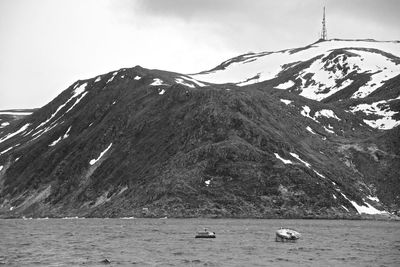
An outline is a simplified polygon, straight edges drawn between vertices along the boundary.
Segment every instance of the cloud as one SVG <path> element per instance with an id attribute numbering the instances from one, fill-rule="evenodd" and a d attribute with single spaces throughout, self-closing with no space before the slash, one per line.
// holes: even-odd
<path id="1" fill-rule="evenodd" d="M 124 16 L 126 20 L 133 24 L 146 24 L 152 27 L 162 27 L 166 24 L 172 25 L 176 24 L 183 25 L 182 34 L 187 35 L 194 31 L 203 36 L 203 42 L 217 39 L 224 43 L 227 48 L 238 52 L 281 49 L 310 43 L 316 39 L 321 15 L 321 7 L 315 0 L 294 1 L 290 0 L 272 1 L 246 0 L 204 0 L 200 1 L 192 0 L 141 0 L 132 2 L 126 1 L 116 3 L 119 8 L 129 10 L 132 14 Z"/>
<path id="2" fill-rule="evenodd" d="M 138 7 L 148 14 L 160 16 L 167 16 L 178 17 L 185 20 L 189 21 L 193 19 L 216 17 L 225 17 L 232 13 L 237 13 L 241 2 L 243 3 L 243 1 L 235 0 L 205 0 L 201 1 L 191 0 L 139 0 L 138 3 Z"/>
<path id="3" fill-rule="evenodd" d="M 328 38 L 372 38 L 380 40 L 400 39 L 400 18 L 397 14 L 400 2 L 396 0 L 257 0 L 34 0 L 1 0 L 0 5 L 0 59 L 0 108 L 25 107 L 38 107 L 50 100 L 74 81 L 124 67 L 131 67 L 138 64 L 148 68 L 155 68 L 187 73 L 209 69 L 230 58 L 249 51 L 272 51 L 303 46 L 315 42 L 321 29 L 322 6 L 327 5 Z"/>
<path id="4" fill-rule="evenodd" d="M 136 11 L 153 18 L 163 18 L 165 23 L 171 20 L 182 20 L 190 26 L 199 25 L 206 27 L 209 32 L 216 34 L 228 44 L 236 49 L 253 48 L 261 48 L 261 44 L 273 48 L 280 46 L 301 44 L 312 41 L 316 38 L 321 27 L 322 6 L 327 6 L 327 12 L 328 30 L 332 37 L 337 38 L 345 36 L 359 38 L 394 39 L 400 39 L 400 32 L 397 27 L 400 23 L 400 18 L 397 14 L 400 4 L 399 0 L 387 0 L 383 1 L 371 0 L 337 0 L 333 1 L 301 0 L 297 1 L 291 0 L 266 1 L 254 0 L 204 0 L 200 1 L 194 0 L 134 0 Z M 347 24 L 351 20 L 353 24 Z"/>

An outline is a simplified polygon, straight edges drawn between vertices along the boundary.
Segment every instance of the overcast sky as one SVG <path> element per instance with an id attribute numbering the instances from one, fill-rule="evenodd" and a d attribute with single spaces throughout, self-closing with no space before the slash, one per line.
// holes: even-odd
<path id="1" fill-rule="evenodd" d="M 328 38 L 371 38 L 379 40 L 400 40 L 400 1 L 396 0 L 216 0 L 0 0 L 0 109 L 40 107 L 49 102 L 76 80 L 88 78 L 117 69 L 139 65 L 148 68 L 154 68 L 186 73 L 192 73 L 212 68 L 221 62 L 234 56 L 251 51 L 255 52 L 280 50 L 288 48 L 300 47 L 316 41 L 321 28 L 322 8 L 326 5 L 327 13 Z"/>

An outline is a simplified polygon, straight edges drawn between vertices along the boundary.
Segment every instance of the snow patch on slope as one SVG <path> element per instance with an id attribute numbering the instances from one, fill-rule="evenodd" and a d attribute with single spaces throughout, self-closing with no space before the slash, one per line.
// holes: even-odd
<path id="1" fill-rule="evenodd" d="M 374 114 L 381 117 L 381 118 L 374 120 L 370 120 L 364 119 L 365 123 L 374 128 L 385 130 L 391 129 L 400 125 L 400 121 L 393 119 L 393 116 L 399 113 L 391 110 L 390 109 L 389 102 L 398 99 L 392 99 L 390 100 L 384 100 L 376 102 L 369 104 L 360 104 L 350 108 L 351 113 L 362 112 L 367 115 Z"/>
<path id="2" fill-rule="evenodd" d="M 313 170 L 314 172 L 315 173 L 322 178 L 326 178 L 326 177 L 318 172 L 319 171 Z M 336 197 L 335 198 L 336 200 Z"/>
<path id="3" fill-rule="evenodd" d="M 107 84 L 113 81 L 113 80 L 118 73 L 118 71 L 117 71 L 113 73 L 111 78 L 108 79 L 106 83 Z"/>
<path id="4" fill-rule="evenodd" d="M 287 105 L 291 104 L 293 101 L 284 99 L 281 99 L 279 100 Z"/>
<path id="5" fill-rule="evenodd" d="M 280 160 L 285 164 L 293 164 L 293 162 L 289 160 L 283 159 L 279 154 L 275 153 L 274 153 L 275 157 Z"/>
<path id="6" fill-rule="evenodd" d="M 60 105 L 54 113 L 45 121 L 38 125 L 35 129 L 35 130 L 43 126 L 52 120 L 69 102 L 84 92 L 85 92 L 82 96 L 78 98 L 75 102 L 68 110 L 55 120 L 52 124 L 53 124 L 56 122 L 63 116 L 71 110 L 72 110 L 73 107 L 80 102 L 83 97 L 88 93 L 84 91 L 86 90 L 87 83 L 84 83 L 79 86 L 78 87 L 78 83 L 77 83 L 74 88 L 74 90 L 71 97 L 64 103 Z"/>
<path id="7" fill-rule="evenodd" d="M 84 83 L 82 84 L 76 88 L 73 92 L 73 94 L 71 98 L 74 98 L 84 92 L 86 88 L 87 84 L 88 83 Z"/>
<path id="8" fill-rule="evenodd" d="M 311 127 L 307 126 L 306 129 L 308 131 L 313 134 L 316 134 Z"/>
<path id="9" fill-rule="evenodd" d="M 93 165 L 102 158 L 103 155 L 111 148 L 112 144 L 111 142 L 110 144 L 105 150 L 101 152 L 98 158 L 90 160 L 90 165 Z"/>
<path id="10" fill-rule="evenodd" d="M 281 89 L 284 90 L 292 87 L 296 84 L 291 80 L 290 80 L 286 82 L 278 85 L 279 86 L 274 87 L 277 89 Z"/>
<path id="11" fill-rule="evenodd" d="M 297 160 L 301 162 L 305 165 L 306 165 L 306 167 L 310 168 L 311 166 L 312 165 L 306 162 L 307 161 L 302 160 L 298 154 L 294 153 L 291 152 L 290 155 L 297 159 Z"/>
<path id="12" fill-rule="evenodd" d="M 54 141 L 50 144 L 49 145 L 50 147 L 55 146 L 58 142 L 62 140 L 62 139 L 61 135 L 57 140 Z"/>
<path id="13" fill-rule="evenodd" d="M 314 116 L 315 117 L 317 118 L 323 116 L 329 118 L 333 118 L 339 121 L 342 119 L 338 118 L 332 110 L 324 109 L 321 110 L 316 112 Z"/>
<path id="14" fill-rule="evenodd" d="M 198 86 L 200 87 L 204 87 L 207 86 L 207 85 L 197 80 L 187 76 L 182 76 L 180 77 L 186 80 L 194 83 Z"/>
<path id="15" fill-rule="evenodd" d="M 88 92 L 84 92 L 75 102 L 65 113 L 67 113 L 73 109 L 82 99 L 84 97 L 85 97 Z"/>
<path id="16" fill-rule="evenodd" d="M 69 134 L 68 134 L 71 128 L 70 126 L 64 135 L 59 137 L 58 139 L 54 141 L 49 145 L 50 147 L 54 146 L 59 142 L 62 140 L 66 139 L 67 137 L 68 139 Z"/>
<path id="17" fill-rule="evenodd" d="M 318 122 L 315 118 L 310 116 L 311 109 L 306 105 L 304 107 L 303 105 L 301 112 L 300 111 L 301 115 L 303 115 L 305 117 L 309 118 L 317 122 Z"/>
<path id="18" fill-rule="evenodd" d="M 323 126 L 324 130 L 329 133 L 334 134 L 336 133 L 334 131 L 327 128 L 328 127 Z M 333 129 L 332 126 L 328 125 L 329 128 Z"/>
<path id="19" fill-rule="evenodd" d="M 191 88 L 195 88 L 195 85 L 185 82 L 182 78 L 175 78 L 175 82 Z"/>
<path id="20" fill-rule="evenodd" d="M 3 122 L 5 123 L 1 123 L 1 127 L 0 128 L 3 128 L 11 124 L 8 122 Z"/>
<path id="21" fill-rule="evenodd" d="M 1 143 L 21 133 L 25 131 L 30 125 L 30 123 L 28 123 L 24 125 L 19 129 L 13 133 L 9 134 L 4 137 L 0 139 L 0 143 Z"/>
<path id="22" fill-rule="evenodd" d="M 345 195 L 341 192 L 340 193 L 341 195 L 352 204 L 359 214 L 368 214 L 372 215 L 377 214 L 387 214 L 387 212 L 378 210 L 368 203 L 365 203 L 364 201 L 364 205 L 359 205 L 354 201 L 351 200 Z"/>
<path id="23" fill-rule="evenodd" d="M 69 133 L 71 129 L 71 126 L 70 126 L 64 135 L 63 138 L 64 139 L 69 137 Z"/>
<path id="24" fill-rule="evenodd" d="M 9 147 L 11 148 L 5 149 L 5 150 L 0 152 L 0 155 L 2 155 L 13 149 L 13 147 Z"/>
<path id="25" fill-rule="evenodd" d="M 156 78 L 152 80 L 154 81 L 149 85 L 154 86 L 160 86 L 162 85 L 167 86 L 167 84 L 163 84 L 165 83 L 161 80 L 162 79 Z"/>

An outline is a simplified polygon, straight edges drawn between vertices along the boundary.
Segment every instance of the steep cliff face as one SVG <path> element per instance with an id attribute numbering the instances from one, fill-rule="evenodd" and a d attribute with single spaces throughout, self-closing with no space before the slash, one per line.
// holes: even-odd
<path id="1" fill-rule="evenodd" d="M 346 70 L 346 79 L 350 77 L 355 81 L 320 100 L 301 94 L 316 85 L 315 94 L 320 95 L 340 85 L 319 85 L 315 78 L 323 72 L 346 68 L 345 57 L 356 57 L 346 49 L 333 47 L 322 56 L 316 55 L 295 64 L 289 60 L 271 79 L 248 79 L 246 85 L 240 82 L 219 83 L 206 77 L 211 74 L 229 70 L 232 64 L 253 64 L 257 59 L 274 53 L 256 54 L 250 57 L 245 55 L 228 61 L 211 71 L 196 75 L 187 75 L 137 67 L 115 71 L 86 80 L 77 81 L 51 102 L 31 115 L 12 122 L 0 130 L 0 217 L 86 216 L 109 217 L 142 216 L 322 217 L 336 218 L 355 217 L 361 214 L 386 214 L 399 209 L 399 185 L 398 174 L 400 170 L 399 131 L 397 127 L 400 89 L 398 65 L 399 59 L 393 54 L 387 57 L 393 66 L 385 67 L 396 72 L 369 93 L 351 97 L 380 72 L 362 71 L 353 66 Z M 314 49 L 310 47 L 276 53 L 293 54 Z M 380 114 L 377 110 L 387 111 L 383 126 L 378 122 Z M 305 70 L 315 69 L 314 75 L 309 75 Z M 267 68 L 258 65 L 260 73 Z M 323 69 L 315 68 L 312 64 L 319 64 Z M 362 55 L 365 61 L 370 61 L 369 57 Z M 359 47 L 354 50 L 363 51 L 364 47 Z M 340 76 L 341 83 L 348 83 Z"/>

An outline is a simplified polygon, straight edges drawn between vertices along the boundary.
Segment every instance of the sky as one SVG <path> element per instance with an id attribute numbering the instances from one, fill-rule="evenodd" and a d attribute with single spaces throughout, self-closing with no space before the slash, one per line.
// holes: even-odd
<path id="1" fill-rule="evenodd" d="M 396 0 L 0 0 L 0 110 L 24 108 L 39 108 L 49 102 L 77 80 L 88 78 L 122 68 L 139 65 L 146 68 L 159 69 L 184 73 L 194 73 L 209 69 L 230 58 L 248 52 L 274 51 L 305 46 L 316 41 L 321 30 L 322 10 L 326 5 L 328 38 L 370 38 L 378 40 L 400 40 L 400 17 L 397 12 L 400 8 L 400 1 Z"/>

